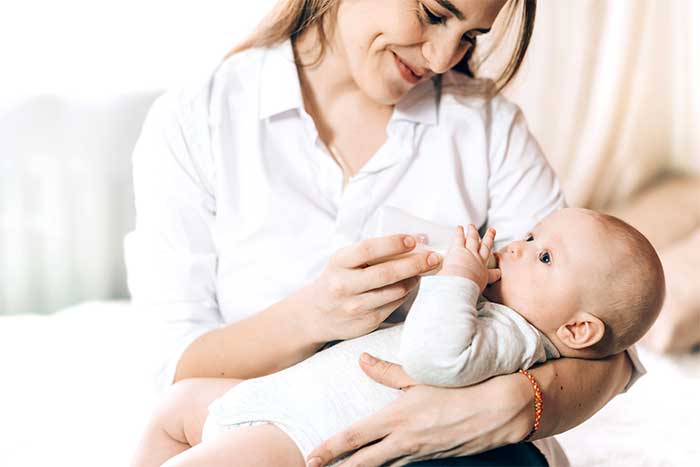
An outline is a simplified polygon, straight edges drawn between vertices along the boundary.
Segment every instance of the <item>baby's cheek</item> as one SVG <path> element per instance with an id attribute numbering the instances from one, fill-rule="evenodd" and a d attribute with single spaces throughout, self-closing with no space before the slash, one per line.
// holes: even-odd
<path id="1" fill-rule="evenodd" d="M 513 274 L 513 271 L 509 271 L 510 273 L 507 278 L 503 278 L 496 284 L 501 284 L 501 288 L 502 304 L 514 309 L 519 312 L 537 307 L 537 301 L 540 294 L 537 287 L 529 281 L 526 275 Z"/>

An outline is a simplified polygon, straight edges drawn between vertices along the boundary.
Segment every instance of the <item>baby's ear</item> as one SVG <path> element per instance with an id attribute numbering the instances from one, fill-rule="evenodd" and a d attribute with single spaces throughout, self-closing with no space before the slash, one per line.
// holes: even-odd
<path id="1" fill-rule="evenodd" d="M 568 347 L 574 349 L 581 349 L 588 348 L 596 344 L 603 338 L 605 331 L 605 325 L 601 320 L 588 312 L 580 311 L 574 315 L 571 319 L 560 327 L 556 332 L 557 337 Z"/>

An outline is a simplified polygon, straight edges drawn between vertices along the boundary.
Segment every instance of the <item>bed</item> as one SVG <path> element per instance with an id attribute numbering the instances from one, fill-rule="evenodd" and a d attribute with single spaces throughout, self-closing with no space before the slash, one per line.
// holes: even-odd
<path id="1" fill-rule="evenodd" d="M 46 316 L 24 315 L 0 317 L 0 373 L 2 377 L 0 404 L 0 466 L 68 465 L 73 466 L 126 466 L 156 397 L 151 383 L 150 370 L 155 352 L 151 337 L 157 333 L 156 324 L 146 321 L 125 301 L 86 302 Z M 697 465 L 700 460 L 700 445 L 697 441 L 700 425 L 700 354 L 660 357 L 642 350 L 640 354 L 649 371 L 630 392 L 619 396 L 587 422 L 559 437 L 574 466 L 672 466 Z"/>

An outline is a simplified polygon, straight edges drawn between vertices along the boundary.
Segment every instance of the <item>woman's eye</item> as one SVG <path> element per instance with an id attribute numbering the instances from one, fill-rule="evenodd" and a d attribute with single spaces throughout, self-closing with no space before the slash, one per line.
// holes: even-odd
<path id="1" fill-rule="evenodd" d="M 472 46 L 473 46 L 476 40 L 476 38 L 470 34 L 468 33 L 463 35 L 461 40 L 463 44 L 472 44 Z"/>
<path id="2" fill-rule="evenodd" d="M 526 242 L 529 242 L 534 240 L 534 236 L 532 234 L 528 234 L 526 238 Z"/>
<path id="3" fill-rule="evenodd" d="M 444 22 L 444 17 L 435 14 L 430 10 L 423 4 L 421 2 L 421 7 L 427 20 L 430 24 L 440 24 Z"/>
<path id="4" fill-rule="evenodd" d="M 551 257 L 549 252 L 545 251 L 539 254 L 539 261 L 545 264 L 550 264 L 551 262 Z"/>

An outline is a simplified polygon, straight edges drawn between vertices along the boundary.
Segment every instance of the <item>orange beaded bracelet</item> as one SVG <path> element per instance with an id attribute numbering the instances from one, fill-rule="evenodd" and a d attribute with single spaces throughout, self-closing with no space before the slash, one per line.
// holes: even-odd
<path id="1" fill-rule="evenodd" d="M 539 428 L 543 405 L 542 398 L 542 394 L 538 384 L 533 376 L 526 370 L 520 368 L 519 372 L 528 378 L 533 387 L 534 391 L 534 399 L 535 419 L 534 424 L 532 429 L 525 438 L 525 440 L 529 440 L 531 437 Z"/>

